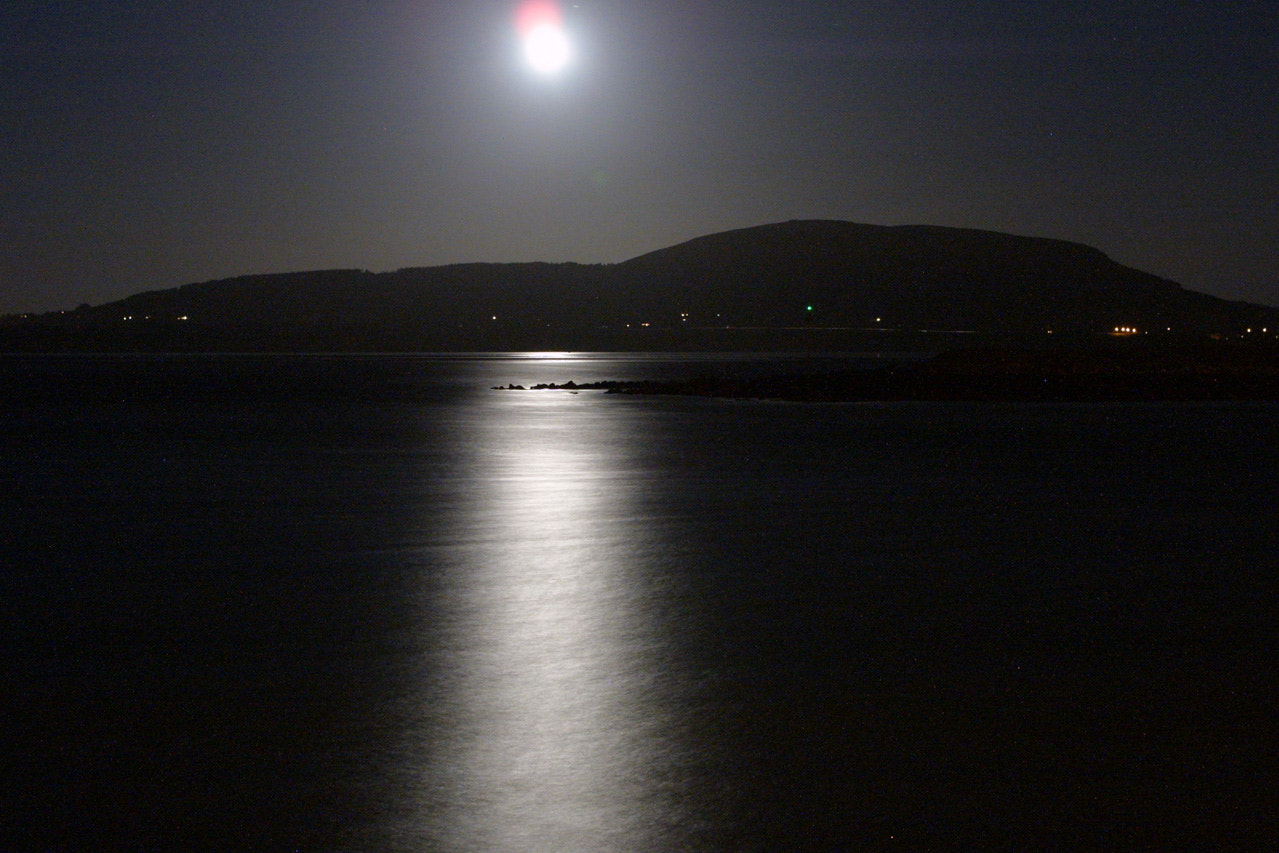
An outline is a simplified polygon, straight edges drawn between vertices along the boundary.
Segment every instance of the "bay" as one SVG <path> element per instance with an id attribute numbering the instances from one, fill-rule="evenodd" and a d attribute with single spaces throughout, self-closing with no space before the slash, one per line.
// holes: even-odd
<path id="1" fill-rule="evenodd" d="M 484 354 L 469 356 L 11 356 L 0 360 L 4 375 L 0 507 L 7 529 L 0 554 L 4 744 L 0 841 L 7 849 L 622 850 L 911 849 L 945 847 L 1263 846 L 1275 836 L 1276 525 L 1279 410 L 1274 403 L 996 404 L 795 404 L 492 389 L 496 385 L 818 369 L 874 357 L 643 356 L 620 354 Z"/>

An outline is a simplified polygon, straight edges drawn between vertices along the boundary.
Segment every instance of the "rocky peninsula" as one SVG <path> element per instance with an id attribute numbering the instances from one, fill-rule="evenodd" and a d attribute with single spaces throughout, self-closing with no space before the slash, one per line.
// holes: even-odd
<path id="1" fill-rule="evenodd" d="M 1062 350 L 973 349 L 948 351 L 922 361 L 905 361 L 879 368 L 745 378 L 699 375 L 686 379 L 544 383 L 527 388 L 511 384 L 501 390 L 600 390 L 613 395 L 669 395 L 821 402 L 904 401 L 1061 402 L 1108 401 L 1193 401 L 1238 400 L 1279 401 L 1279 349 L 1205 345 L 1195 348 Z"/>

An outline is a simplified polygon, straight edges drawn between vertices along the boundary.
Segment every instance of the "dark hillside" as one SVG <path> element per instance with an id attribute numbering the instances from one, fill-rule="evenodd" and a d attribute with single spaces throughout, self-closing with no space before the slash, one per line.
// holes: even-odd
<path id="1" fill-rule="evenodd" d="M 702 301 L 697 310 L 730 312 L 743 322 L 788 320 L 847 325 L 886 325 L 938 329 L 1099 331 L 1117 324 L 1145 328 L 1192 322 L 1191 313 L 1214 314 L 1211 296 L 1196 303 L 1173 282 L 1117 264 L 1096 249 L 1078 244 L 975 230 L 919 226 L 887 227 L 823 221 L 797 221 L 707 236 L 620 264 L 615 272 L 626 282 L 653 281 Z"/>
<path id="2" fill-rule="evenodd" d="M 887 227 L 831 221 L 792 221 L 705 236 L 613 265 L 561 263 L 469 264 L 406 269 L 384 273 L 338 270 L 248 276 L 141 293 L 113 303 L 34 317 L 8 318 L 0 330 L 0 349 L 187 350 L 266 349 L 311 350 L 592 350 L 947 349 L 979 340 L 1028 342 L 1112 336 L 1118 327 L 1129 337 L 1192 339 L 1279 335 L 1279 309 L 1233 302 L 1185 290 L 1175 283 L 1116 263 L 1095 248 L 1067 242 L 967 229 L 920 226 Z"/>

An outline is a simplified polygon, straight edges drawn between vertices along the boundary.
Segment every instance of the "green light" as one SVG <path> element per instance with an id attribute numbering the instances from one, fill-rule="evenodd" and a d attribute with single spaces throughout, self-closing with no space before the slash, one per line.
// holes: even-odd
<path id="1" fill-rule="evenodd" d="M 811 305 L 807 305 L 806 308 L 807 311 L 813 311 L 813 306 Z"/>

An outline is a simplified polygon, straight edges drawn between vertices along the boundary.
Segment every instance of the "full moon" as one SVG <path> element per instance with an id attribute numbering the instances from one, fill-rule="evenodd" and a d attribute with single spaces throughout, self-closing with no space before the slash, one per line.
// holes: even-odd
<path id="1" fill-rule="evenodd" d="M 534 69 L 543 73 L 552 73 L 566 65 L 571 55 L 569 43 L 563 30 L 545 24 L 534 29 L 524 36 L 524 48 L 525 58 Z"/>
<path id="2" fill-rule="evenodd" d="M 518 7 L 516 24 L 522 41 L 524 58 L 534 70 L 544 74 L 554 73 L 567 65 L 572 56 L 571 44 L 562 26 L 562 16 L 558 4 L 546 0 L 527 0 Z"/>

